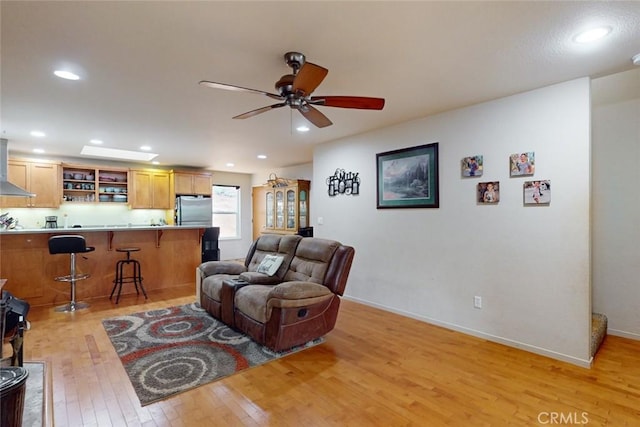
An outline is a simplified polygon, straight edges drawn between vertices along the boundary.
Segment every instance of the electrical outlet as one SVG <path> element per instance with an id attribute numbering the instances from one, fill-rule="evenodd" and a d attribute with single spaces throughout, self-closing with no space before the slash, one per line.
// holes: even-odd
<path id="1" fill-rule="evenodd" d="M 482 300 L 481 296 L 474 296 L 474 308 L 481 309 L 482 307 Z"/>

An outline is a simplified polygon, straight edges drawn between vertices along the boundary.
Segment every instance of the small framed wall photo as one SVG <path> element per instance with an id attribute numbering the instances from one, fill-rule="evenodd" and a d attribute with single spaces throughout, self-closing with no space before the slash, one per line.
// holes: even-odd
<path id="1" fill-rule="evenodd" d="M 525 181 L 523 188 L 523 197 L 525 205 L 530 205 L 549 204 L 551 200 L 551 185 L 549 180 L 541 180 L 537 181 Z"/>
<path id="2" fill-rule="evenodd" d="M 377 208 L 439 208 L 438 159 L 438 143 L 430 144 L 376 154 L 377 170 Z"/>
<path id="3" fill-rule="evenodd" d="M 515 153 L 510 156 L 510 176 L 524 176 L 533 175 L 535 171 L 535 152 L 525 152 L 523 153 Z"/>
<path id="4" fill-rule="evenodd" d="M 498 203 L 500 199 L 499 190 L 499 181 L 495 181 L 491 182 L 486 182 L 478 183 L 477 188 L 477 199 L 478 203 L 485 204 L 494 204 Z"/>
<path id="5" fill-rule="evenodd" d="M 461 172 L 463 177 L 477 177 L 482 176 L 483 170 L 483 155 L 476 155 L 463 158 L 461 162 Z"/>

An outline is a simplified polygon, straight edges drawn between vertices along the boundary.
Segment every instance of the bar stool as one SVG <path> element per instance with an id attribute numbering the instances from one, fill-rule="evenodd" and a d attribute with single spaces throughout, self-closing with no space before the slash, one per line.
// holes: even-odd
<path id="1" fill-rule="evenodd" d="M 55 311 L 62 312 L 73 312 L 79 309 L 89 308 L 89 304 L 76 301 L 76 282 L 87 279 L 91 274 L 78 274 L 76 271 L 76 255 L 89 252 L 94 251 L 95 247 L 86 246 L 86 241 L 84 237 L 79 235 L 57 235 L 49 238 L 48 243 L 50 254 L 70 254 L 70 274 L 65 276 L 55 277 L 55 281 L 70 282 L 70 302 L 64 305 L 55 308 Z"/>
<path id="2" fill-rule="evenodd" d="M 134 247 L 127 247 L 125 248 L 117 248 L 116 252 L 126 252 L 126 259 L 119 260 L 116 264 L 116 275 L 114 281 L 114 286 L 111 293 L 110 298 L 111 299 L 117 287 L 118 291 L 115 304 L 118 304 L 122 288 L 123 283 L 134 283 L 137 295 L 139 295 L 138 284 L 146 300 L 147 299 L 147 295 L 142 283 L 141 268 L 139 261 L 130 258 L 130 253 L 140 251 L 140 248 Z M 123 271 L 124 265 L 132 264 L 133 270 L 133 276 L 124 276 Z"/>

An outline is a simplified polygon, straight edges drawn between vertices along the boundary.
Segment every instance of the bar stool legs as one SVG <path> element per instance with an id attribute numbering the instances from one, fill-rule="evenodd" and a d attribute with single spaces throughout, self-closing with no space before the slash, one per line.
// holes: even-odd
<path id="1" fill-rule="evenodd" d="M 91 275 L 87 274 L 76 274 L 76 253 L 71 253 L 70 256 L 71 260 L 70 265 L 70 275 L 66 276 L 56 277 L 55 280 L 57 281 L 70 282 L 70 301 L 66 304 L 59 306 L 54 309 L 57 312 L 73 312 L 80 309 L 84 309 L 89 307 L 88 303 L 76 301 L 76 285 L 77 281 L 86 279 Z"/>
<path id="2" fill-rule="evenodd" d="M 119 260 L 116 264 L 116 274 L 112 291 L 110 295 L 111 300 L 117 287 L 118 290 L 115 303 L 118 304 L 122 289 L 122 285 L 125 283 L 133 283 L 137 294 L 139 295 L 139 290 L 141 290 L 146 300 L 148 298 L 146 292 L 142 283 L 141 268 L 139 261 L 130 258 L 130 253 L 132 252 L 139 251 L 139 248 L 119 248 L 115 251 L 122 252 L 126 252 L 126 259 Z M 131 264 L 132 266 L 132 276 L 124 276 L 124 266 Z"/>

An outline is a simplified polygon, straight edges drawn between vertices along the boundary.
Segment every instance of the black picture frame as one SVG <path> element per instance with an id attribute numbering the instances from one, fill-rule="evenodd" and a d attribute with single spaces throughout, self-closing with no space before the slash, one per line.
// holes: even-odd
<path id="1" fill-rule="evenodd" d="M 376 154 L 377 180 L 377 209 L 394 208 L 439 208 L 438 142 L 395 150 Z"/>

